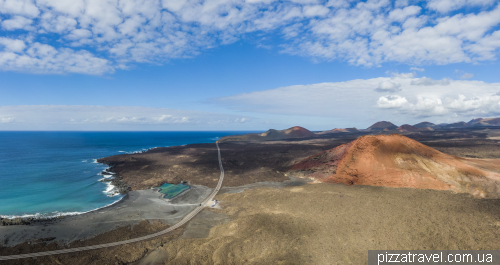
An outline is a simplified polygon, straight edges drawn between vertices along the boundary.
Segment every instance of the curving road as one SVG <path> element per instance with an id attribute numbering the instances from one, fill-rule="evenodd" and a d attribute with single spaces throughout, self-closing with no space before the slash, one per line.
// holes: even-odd
<path id="1" fill-rule="evenodd" d="M 166 234 L 180 227 L 188 222 L 204 209 L 205 205 L 216 195 L 221 187 L 223 181 L 224 175 L 224 170 L 222 164 L 221 158 L 220 149 L 218 145 L 218 141 L 216 141 L 216 145 L 218 150 L 218 157 L 221 173 L 219 181 L 216 187 L 212 193 L 201 203 L 201 206 L 198 206 L 192 211 L 188 214 L 180 221 L 174 225 L 166 229 L 156 233 L 141 237 L 122 241 L 97 245 L 82 247 L 49 251 L 16 255 L 4 256 L 0 256 L 0 260 L 8 260 L 26 258 L 32 258 L 51 255 L 70 253 L 92 250 L 116 246 L 137 242 L 146 240 Z"/>

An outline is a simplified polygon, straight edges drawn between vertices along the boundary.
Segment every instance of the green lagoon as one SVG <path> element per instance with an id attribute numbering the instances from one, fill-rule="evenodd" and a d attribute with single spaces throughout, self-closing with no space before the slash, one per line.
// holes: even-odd
<path id="1" fill-rule="evenodd" d="M 159 187 L 154 187 L 159 189 L 159 192 L 165 194 L 163 197 L 163 198 L 170 199 L 174 198 L 174 197 L 187 190 L 190 189 L 190 186 L 183 184 L 178 184 L 178 185 L 166 183 Z"/>

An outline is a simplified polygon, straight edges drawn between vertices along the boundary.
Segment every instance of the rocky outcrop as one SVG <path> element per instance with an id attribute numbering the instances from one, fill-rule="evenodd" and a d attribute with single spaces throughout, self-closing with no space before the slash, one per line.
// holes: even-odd
<path id="1" fill-rule="evenodd" d="M 45 223 L 55 221 L 59 219 L 64 218 L 64 216 L 55 216 L 51 217 L 29 217 L 21 218 L 23 217 L 13 218 L 4 218 L 0 217 L 0 226 L 22 225 L 31 225 L 37 223 Z"/>
<path id="2" fill-rule="evenodd" d="M 293 165 L 288 172 L 295 176 L 312 178 L 320 182 L 341 183 L 349 185 L 365 185 L 395 187 L 402 187 L 443 190 L 452 190 L 458 192 L 466 192 L 481 198 L 500 198 L 500 160 L 485 160 L 461 158 L 445 154 L 402 135 L 394 134 L 392 135 L 363 136 L 351 142 L 309 157 Z"/>

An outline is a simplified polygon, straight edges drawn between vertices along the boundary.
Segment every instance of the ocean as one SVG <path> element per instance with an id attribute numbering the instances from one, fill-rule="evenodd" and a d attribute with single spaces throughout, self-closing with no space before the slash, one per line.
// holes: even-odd
<path id="1" fill-rule="evenodd" d="M 122 196 L 113 193 L 112 186 L 101 181 L 105 176 L 100 174 L 107 166 L 96 162 L 96 159 L 114 155 L 146 151 L 151 148 L 158 147 L 174 146 L 197 143 L 213 143 L 222 136 L 249 133 L 240 131 L 180 132 L 24 132 L 0 132 L 0 216 L 8 218 L 37 216 L 42 217 L 79 214 L 107 206 L 120 200 Z"/>

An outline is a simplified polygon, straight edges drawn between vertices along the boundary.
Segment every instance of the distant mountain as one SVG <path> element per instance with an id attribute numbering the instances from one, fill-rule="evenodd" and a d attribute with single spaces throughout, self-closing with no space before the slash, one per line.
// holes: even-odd
<path id="1" fill-rule="evenodd" d="M 372 131 L 376 131 L 393 130 L 399 127 L 390 122 L 386 121 L 380 121 L 367 128 L 367 130 Z"/>
<path id="2" fill-rule="evenodd" d="M 339 133 L 352 133 L 361 131 L 354 127 L 352 128 L 338 128 L 326 131 L 319 132 L 316 134 L 322 134 Z"/>
<path id="3" fill-rule="evenodd" d="M 481 118 L 477 118 L 468 122 L 467 124 L 471 126 L 500 126 L 500 118 L 489 118 L 485 119 Z"/>
<path id="4" fill-rule="evenodd" d="M 271 129 L 265 132 L 260 134 L 260 136 L 270 140 L 275 140 L 291 138 L 295 138 L 314 137 L 315 135 L 316 134 L 302 127 L 298 126 L 295 126 L 288 129 L 283 130 L 279 130 Z"/>
<path id="5" fill-rule="evenodd" d="M 436 127 L 436 125 L 435 124 L 430 122 L 424 121 L 425 122 L 421 122 L 417 124 L 413 125 L 413 127 L 420 128 L 430 127 L 431 128 Z"/>
<path id="6" fill-rule="evenodd" d="M 258 133 L 241 135 L 227 136 L 220 139 L 219 142 L 232 141 L 260 141 L 275 140 L 279 140 L 295 138 L 302 138 L 315 137 L 316 134 L 302 127 L 298 126 L 296 126 L 283 130 L 279 130 L 271 129 L 263 133 Z"/>
<path id="7" fill-rule="evenodd" d="M 401 132 L 414 132 L 419 131 L 419 128 L 417 128 L 408 124 L 405 124 L 395 129 L 398 131 Z"/>
<path id="8" fill-rule="evenodd" d="M 463 122 L 458 122 L 456 123 L 448 124 L 440 126 L 440 128 L 448 129 L 449 128 L 465 128 L 470 126 L 467 123 Z"/>

